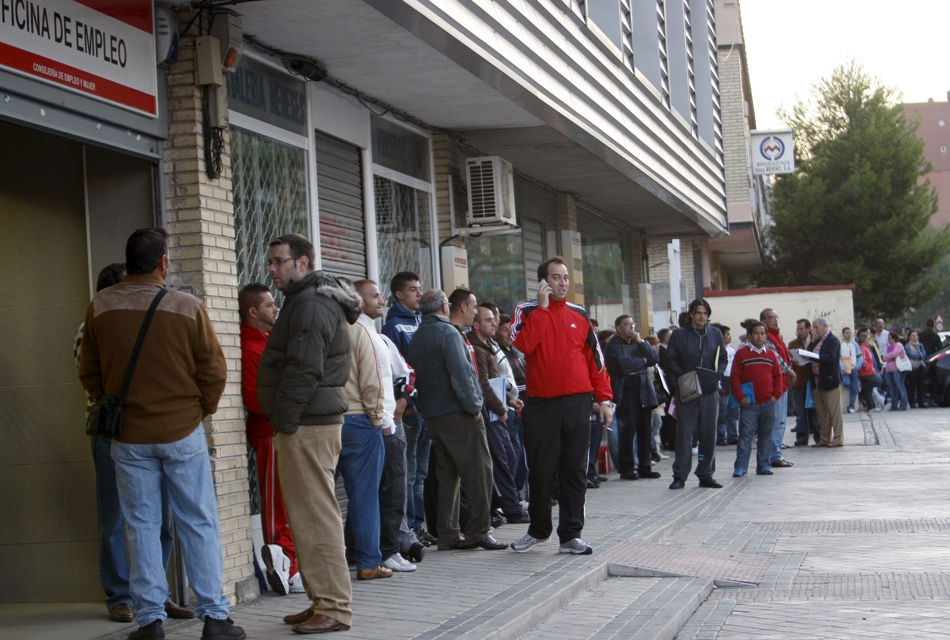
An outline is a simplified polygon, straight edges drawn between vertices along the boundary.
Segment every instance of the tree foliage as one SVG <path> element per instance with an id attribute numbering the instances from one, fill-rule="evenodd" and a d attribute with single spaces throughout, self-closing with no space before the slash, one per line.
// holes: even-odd
<path id="1" fill-rule="evenodd" d="M 859 317 L 898 317 L 908 307 L 919 306 L 935 297 L 943 286 L 936 267 L 950 247 L 950 229 L 935 230 L 930 227 L 930 216 L 937 211 L 937 196 L 929 181 L 917 181 L 932 169 L 923 156 L 924 143 L 915 135 L 918 123 L 908 121 L 894 90 L 882 86 L 854 62 L 836 68 L 830 76 L 812 87 L 812 101 L 799 101 L 790 112 L 781 109 L 778 116 L 794 130 L 796 145 L 796 173 L 776 176 L 770 205 L 774 224 L 765 232 L 767 251 L 766 263 L 756 278 L 757 285 L 772 286 L 855 284 L 855 308 Z"/>

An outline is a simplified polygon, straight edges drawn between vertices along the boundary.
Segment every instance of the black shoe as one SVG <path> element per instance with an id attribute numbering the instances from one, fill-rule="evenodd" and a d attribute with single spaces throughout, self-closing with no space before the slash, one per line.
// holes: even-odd
<path id="1" fill-rule="evenodd" d="M 503 516 L 495 516 L 491 518 L 490 523 L 491 527 L 498 528 L 502 526 L 507 523 L 507 519 Z"/>
<path id="2" fill-rule="evenodd" d="M 631 472 L 623 473 L 620 474 L 620 479 L 633 481 L 638 480 L 640 476 L 635 470 Z"/>
<path id="3" fill-rule="evenodd" d="M 508 524 L 530 524 L 530 516 L 526 512 L 522 512 L 517 514 L 505 515 Z"/>
<path id="4" fill-rule="evenodd" d="M 640 478 L 645 479 L 655 479 L 661 477 L 661 473 L 656 471 L 650 470 L 641 470 L 638 472 Z"/>
<path id="5" fill-rule="evenodd" d="M 724 486 L 719 483 L 712 477 L 708 477 L 706 478 L 701 478 L 699 481 L 699 486 L 701 487 L 718 489 Z"/>
<path id="6" fill-rule="evenodd" d="M 205 617 L 201 640 L 245 640 L 246 636 L 243 628 L 234 625 L 230 618 L 223 620 L 217 620 L 210 617 Z"/>
<path id="7" fill-rule="evenodd" d="M 595 476 L 596 481 L 600 483 L 604 483 L 608 481 L 608 479 L 606 476 L 602 476 L 598 475 L 599 476 Z"/>
<path id="8" fill-rule="evenodd" d="M 595 489 L 599 488 L 600 484 L 594 480 L 588 478 L 586 482 L 586 485 L 587 489 Z"/>
<path id="9" fill-rule="evenodd" d="M 720 440 L 716 442 L 716 446 L 727 446 L 727 441 L 724 440 Z"/>
<path id="10" fill-rule="evenodd" d="M 416 563 L 422 562 L 425 556 L 426 547 L 420 542 L 416 541 L 411 544 L 404 554 L 411 562 Z"/>
<path id="11" fill-rule="evenodd" d="M 670 489 L 673 490 L 681 489 L 685 488 L 685 482 L 680 479 L 675 478 L 669 486 Z"/>
<path id="12" fill-rule="evenodd" d="M 659 452 L 655 451 L 654 451 L 652 452 L 651 453 L 651 458 L 654 462 L 658 462 L 662 459 L 660 456 Z"/>
<path id="13" fill-rule="evenodd" d="M 727 442 L 727 446 L 733 446 L 738 444 L 738 440 L 728 440 Z"/>
<path id="14" fill-rule="evenodd" d="M 135 631 L 128 636 L 129 640 L 158 640 L 166 638 L 164 632 L 162 625 L 163 623 L 160 618 L 144 626 L 141 626 Z"/>
<path id="15" fill-rule="evenodd" d="M 416 533 L 417 539 L 427 548 L 437 543 L 437 539 L 432 535 L 425 529 L 419 529 Z"/>
<path id="16" fill-rule="evenodd" d="M 785 468 L 794 466 L 794 463 L 786 460 L 781 456 L 779 459 L 772 461 L 770 466 L 773 468 Z"/>
<path id="17" fill-rule="evenodd" d="M 490 550 L 499 550 L 508 548 L 509 544 L 499 542 L 490 535 L 486 535 L 482 540 L 473 540 L 465 539 L 458 542 L 452 546 L 452 549 L 459 550 L 465 550 L 479 548 Z"/>

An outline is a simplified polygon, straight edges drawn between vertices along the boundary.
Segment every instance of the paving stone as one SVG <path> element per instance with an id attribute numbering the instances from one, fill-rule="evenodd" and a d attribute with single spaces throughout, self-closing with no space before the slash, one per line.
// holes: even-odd
<path id="1" fill-rule="evenodd" d="M 758 583 L 764 576 L 771 562 L 771 557 L 767 555 L 755 555 L 732 553 L 704 548 L 700 549 L 638 541 L 631 541 L 618 544 L 604 554 L 601 559 L 611 564 L 611 573 L 616 576 L 618 570 L 615 565 L 649 572 L 654 571 L 660 574 L 703 577 L 719 580 L 748 583 Z"/>

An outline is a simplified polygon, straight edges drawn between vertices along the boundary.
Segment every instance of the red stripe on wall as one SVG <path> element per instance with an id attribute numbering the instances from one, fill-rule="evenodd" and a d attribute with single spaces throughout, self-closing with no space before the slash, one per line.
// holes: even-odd
<path id="1" fill-rule="evenodd" d="M 152 35 L 154 28 L 153 9 L 152 0 L 73 0 L 77 3 L 83 5 L 148 33 Z"/>

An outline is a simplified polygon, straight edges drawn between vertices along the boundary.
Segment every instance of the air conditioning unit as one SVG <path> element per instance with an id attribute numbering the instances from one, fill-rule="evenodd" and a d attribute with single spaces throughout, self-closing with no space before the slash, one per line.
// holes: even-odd
<path id="1" fill-rule="evenodd" d="M 465 160 L 468 180 L 468 202 L 467 225 L 472 226 L 508 225 L 516 227 L 515 203 L 513 181 L 513 169 L 511 163 L 497 156 L 472 157 Z"/>

